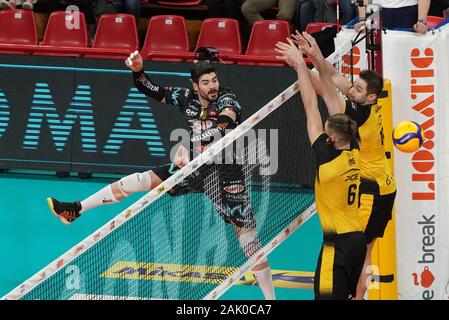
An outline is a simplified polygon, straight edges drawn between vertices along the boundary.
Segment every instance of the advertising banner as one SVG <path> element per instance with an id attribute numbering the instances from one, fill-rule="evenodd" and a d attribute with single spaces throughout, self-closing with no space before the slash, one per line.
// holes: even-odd
<path id="1" fill-rule="evenodd" d="M 449 258 L 447 228 L 448 222 L 449 172 L 445 169 L 448 155 L 448 126 L 444 124 L 448 116 L 447 84 L 449 69 L 446 61 L 448 54 L 447 30 L 441 30 L 433 33 L 429 32 L 425 37 L 411 32 L 389 31 L 383 35 L 383 46 L 384 76 L 391 80 L 393 97 L 393 125 L 405 120 L 411 120 L 420 124 L 425 133 L 426 141 L 418 151 L 408 154 L 395 150 L 395 174 L 397 182 L 396 216 L 398 292 L 400 299 L 440 299 L 447 298 L 446 287 L 448 276 L 448 262 Z"/>
<path id="2" fill-rule="evenodd" d="M 171 148 L 179 142 L 180 136 L 173 133 L 188 129 L 185 117 L 176 107 L 162 104 L 138 92 L 134 84 L 131 72 L 122 61 L 111 60 L 21 55 L 0 55 L 0 169 L 24 169 L 75 172 L 124 174 L 139 172 L 170 163 Z M 274 169 L 273 179 L 280 182 L 313 185 L 314 171 L 309 170 L 315 165 L 306 130 L 304 113 L 299 103 L 299 99 L 295 97 L 285 102 L 282 107 L 257 125 L 252 133 L 266 142 L 267 152 Z M 246 119 L 296 80 L 296 74 L 289 67 L 275 67 L 227 65 L 216 64 L 216 68 L 221 86 L 230 88 L 237 96 L 242 109 L 242 121 Z M 192 63 L 154 62 L 145 62 L 145 70 L 154 82 L 163 86 L 191 87 L 190 72 Z M 289 163 L 300 163 L 300 176 L 293 177 L 286 169 Z"/>

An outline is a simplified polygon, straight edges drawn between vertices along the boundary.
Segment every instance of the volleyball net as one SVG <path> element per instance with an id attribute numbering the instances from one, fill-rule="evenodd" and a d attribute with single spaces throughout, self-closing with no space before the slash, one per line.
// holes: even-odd
<path id="1" fill-rule="evenodd" d="M 307 135 L 305 115 L 298 96 L 298 85 L 293 83 L 237 127 L 184 167 L 88 237 L 6 295 L 3 299 L 166 299 L 216 299 L 220 296 L 315 213 L 314 190 L 315 163 Z M 348 62 L 347 57 L 352 48 L 351 41 L 347 41 L 327 58 L 339 71 Z M 243 228 L 251 237 L 250 241 L 241 241 L 239 234 Z M 323 119 L 326 115 L 326 107 L 320 102 Z"/>

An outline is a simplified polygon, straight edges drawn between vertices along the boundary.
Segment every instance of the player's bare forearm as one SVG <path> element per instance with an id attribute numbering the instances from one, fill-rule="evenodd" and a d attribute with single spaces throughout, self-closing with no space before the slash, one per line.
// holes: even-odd
<path id="1" fill-rule="evenodd" d="M 329 115 L 333 115 L 337 113 L 341 113 L 343 104 L 341 100 L 343 98 L 338 96 L 337 92 L 337 88 L 334 83 L 332 78 L 328 75 L 321 75 L 320 73 L 320 78 L 322 94 L 321 95 L 325 103 L 329 113 Z"/>
<path id="2" fill-rule="evenodd" d="M 320 74 L 323 73 L 330 74 L 328 75 L 332 76 L 336 74 L 336 72 L 333 66 L 324 57 L 320 51 L 318 56 L 310 57 L 314 66 Z"/>
<path id="3" fill-rule="evenodd" d="M 366 19 L 366 4 L 362 6 L 357 6 L 358 10 L 358 13 L 359 19 Z"/>
<path id="4" fill-rule="evenodd" d="M 344 95 L 347 96 L 352 86 L 352 83 L 347 79 L 343 76 L 337 73 L 333 76 L 332 77 L 332 81 L 337 89 Z"/>
<path id="5" fill-rule="evenodd" d="M 309 109 L 314 107 L 317 103 L 316 93 L 314 89 L 309 75 L 309 71 L 305 63 L 302 62 L 298 64 L 296 69 L 299 79 L 300 93 L 304 104 L 304 108 Z"/>
<path id="6" fill-rule="evenodd" d="M 300 93 L 307 119 L 307 128 L 310 141 L 314 141 L 323 130 L 321 118 L 318 108 L 316 93 L 313 87 L 312 82 L 309 75 L 309 71 L 304 61 L 300 61 L 296 67 L 298 78 L 299 85 L 300 89 Z"/>
<path id="7" fill-rule="evenodd" d="M 320 78 L 319 73 L 315 70 L 309 70 L 309 76 L 312 83 L 312 85 L 316 93 L 317 94 L 321 96 L 322 96 L 322 91 Z"/>
<path id="8" fill-rule="evenodd" d="M 319 93 L 325 101 L 328 110 L 331 115 L 341 112 L 340 102 L 337 96 L 336 89 L 337 89 L 336 85 L 333 81 L 333 77 L 338 76 L 333 66 L 327 61 L 326 61 L 319 48 L 314 38 L 309 34 L 304 32 L 303 35 L 297 33 L 297 40 L 303 52 L 307 54 L 312 60 L 319 74 L 319 87 L 320 85 Z M 312 82 L 316 83 L 316 77 Z"/>
<path id="9" fill-rule="evenodd" d="M 319 112 L 316 93 L 309 74 L 309 70 L 304 60 L 303 55 L 300 50 L 290 38 L 287 38 L 287 43 L 277 42 L 275 50 L 282 55 L 276 57 L 283 60 L 291 67 L 294 68 L 297 73 L 300 94 L 306 114 L 307 120 L 307 127 L 309 138 L 311 142 L 322 132 L 322 126 L 321 117 Z M 301 46 L 305 44 L 301 35 L 299 34 L 296 41 Z"/>
<path id="10" fill-rule="evenodd" d="M 418 20 L 421 20 L 426 19 L 430 6 L 430 4 L 431 0 L 418 0 Z"/>

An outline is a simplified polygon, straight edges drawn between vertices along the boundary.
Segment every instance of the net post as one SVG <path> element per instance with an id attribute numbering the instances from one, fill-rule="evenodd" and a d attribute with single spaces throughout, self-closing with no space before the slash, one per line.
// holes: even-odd
<path id="1" fill-rule="evenodd" d="M 367 17 L 370 16 L 369 23 L 369 28 L 367 28 L 366 43 L 366 49 L 368 56 L 368 68 L 375 71 L 383 76 L 382 57 L 381 51 L 382 49 L 382 22 L 380 14 L 382 9 L 380 5 L 376 5 L 378 10 L 375 12 L 372 10 L 368 15 L 367 11 Z"/>

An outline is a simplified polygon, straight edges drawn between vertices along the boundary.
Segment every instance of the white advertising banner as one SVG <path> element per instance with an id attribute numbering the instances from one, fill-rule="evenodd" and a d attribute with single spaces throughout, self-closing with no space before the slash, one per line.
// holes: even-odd
<path id="1" fill-rule="evenodd" d="M 449 36 L 449 30 L 445 28 L 423 36 L 411 32 L 389 31 L 383 35 L 383 65 L 384 77 L 391 80 L 393 101 L 393 125 L 405 120 L 411 120 L 420 123 L 425 133 L 426 141 L 417 152 L 409 154 L 395 150 L 395 174 L 397 182 L 396 219 L 398 293 L 400 299 L 448 299 L 447 286 L 449 274 L 449 237 L 448 233 L 449 195 L 449 171 L 446 166 L 449 162 L 449 75 Z"/>
<path id="2" fill-rule="evenodd" d="M 439 156 L 441 159 L 441 170 L 440 179 L 442 187 L 441 193 L 443 193 L 439 202 L 439 207 L 440 219 L 442 223 L 440 227 L 438 236 L 441 240 L 439 246 L 442 253 L 439 269 L 439 273 L 441 277 L 441 284 L 444 288 L 442 299 L 449 300 L 449 191 L 449 170 L 447 170 L 446 164 L 449 164 L 449 79 L 449 25 L 447 24 L 440 28 L 439 39 L 439 57 L 441 61 L 441 68 L 439 71 L 439 77 L 437 85 L 439 94 L 441 121 L 440 119 L 443 140 L 441 144 Z"/>

